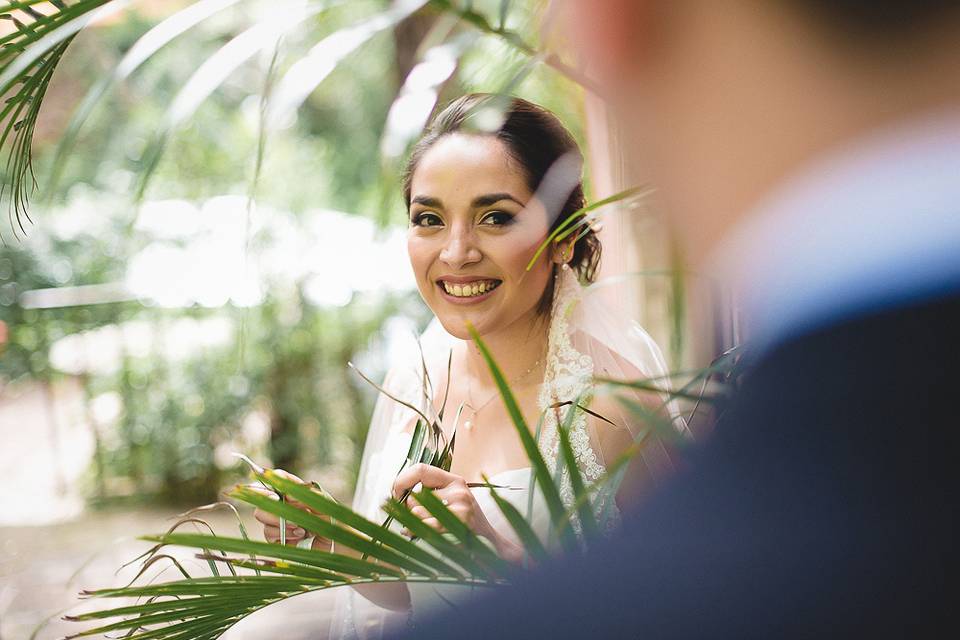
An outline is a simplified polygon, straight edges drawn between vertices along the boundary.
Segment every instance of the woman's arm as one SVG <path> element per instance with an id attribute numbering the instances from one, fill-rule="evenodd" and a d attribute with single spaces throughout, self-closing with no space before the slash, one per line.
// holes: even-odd
<path id="1" fill-rule="evenodd" d="M 665 441 L 660 435 L 661 429 L 629 414 L 614 396 L 608 395 L 595 399 L 590 406 L 590 410 L 611 420 L 615 426 L 593 416 L 588 416 L 588 429 L 595 444 L 598 448 L 607 469 L 633 447 L 639 448 L 628 463 L 623 480 L 616 495 L 617 506 L 623 511 L 645 500 L 653 490 L 657 481 L 669 463 L 671 443 Z M 631 399 L 641 404 L 655 416 L 670 419 L 658 395 L 630 393 Z M 650 459 L 656 459 L 660 463 L 651 465 Z M 642 438 L 636 439 L 638 433 Z"/>

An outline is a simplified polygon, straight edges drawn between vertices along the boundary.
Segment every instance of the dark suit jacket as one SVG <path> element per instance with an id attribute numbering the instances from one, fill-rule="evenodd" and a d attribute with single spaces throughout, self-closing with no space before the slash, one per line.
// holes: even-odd
<path id="1" fill-rule="evenodd" d="M 960 459 L 957 444 L 960 404 L 960 288 L 937 299 L 870 313 L 786 341 L 763 355 L 745 378 L 740 393 L 686 471 L 644 507 L 626 516 L 621 532 L 582 558 L 568 558 L 518 578 L 516 585 L 446 614 L 409 633 L 409 638 L 562 638 L 783 637 L 863 636 L 868 629 L 906 637 L 949 623 L 957 636 L 955 595 L 948 606 L 948 594 L 956 588 L 956 481 Z"/>

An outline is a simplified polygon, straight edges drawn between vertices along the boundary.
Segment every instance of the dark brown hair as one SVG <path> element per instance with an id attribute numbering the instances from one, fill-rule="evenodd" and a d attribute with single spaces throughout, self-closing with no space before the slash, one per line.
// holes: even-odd
<path id="1" fill-rule="evenodd" d="M 858 38 L 888 47 L 893 43 L 914 37 L 921 37 L 931 28 L 945 21 L 960 19 L 960 5 L 954 0 L 786 0 L 787 3 L 815 18 L 823 24 L 848 37 Z"/>
<path id="2" fill-rule="evenodd" d="M 434 117 L 422 137 L 413 148 L 403 178 L 403 193 L 406 206 L 410 205 L 412 176 L 423 156 L 442 137 L 456 133 L 463 133 L 494 136 L 505 144 L 512 158 L 525 171 L 528 187 L 535 193 L 550 169 L 562 158 L 572 155 L 576 157 L 578 170 L 577 181 L 549 229 L 554 230 L 573 213 L 583 208 L 585 200 L 578 169 L 582 164 L 582 155 L 575 140 L 555 115 L 542 107 L 520 98 L 490 94 L 467 94 L 453 101 Z M 570 264 L 582 282 L 593 282 L 601 255 L 601 245 L 594 229 L 588 228 L 575 244 Z M 500 116 L 499 126 L 485 129 L 479 121 L 491 112 Z M 545 294 L 545 304 L 548 309 L 552 296 L 553 278 Z M 480 110 L 484 107 L 490 107 L 486 115 Z"/>

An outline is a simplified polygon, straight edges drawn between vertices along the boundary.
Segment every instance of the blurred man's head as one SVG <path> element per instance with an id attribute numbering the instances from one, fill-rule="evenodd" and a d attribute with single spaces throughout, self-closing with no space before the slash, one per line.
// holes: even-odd
<path id="1" fill-rule="evenodd" d="M 918 115 L 960 106 L 960 0 L 591 0 L 587 2 L 568 2 L 573 33 L 590 72 L 606 85 L 633 139 L 631 149 L 643 175 L 659 186 L 663 205 L 675 225 L 693 263 L 703 258 L 722 235 L 774 185 L 818 156 L 872 130 Z"/>

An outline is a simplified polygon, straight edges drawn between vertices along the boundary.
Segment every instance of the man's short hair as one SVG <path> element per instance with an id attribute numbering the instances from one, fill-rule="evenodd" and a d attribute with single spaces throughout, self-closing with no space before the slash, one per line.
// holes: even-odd
<path id="1" fill-rule="evenodd" d="M 945 19 L 960 19 L 960 0 L 785 0 L 790 4 L 812 16 L 827 27 L 854 37 L 863 37 L 868 39 L 885 38 L 900 39 L 915 36 Z"/>

